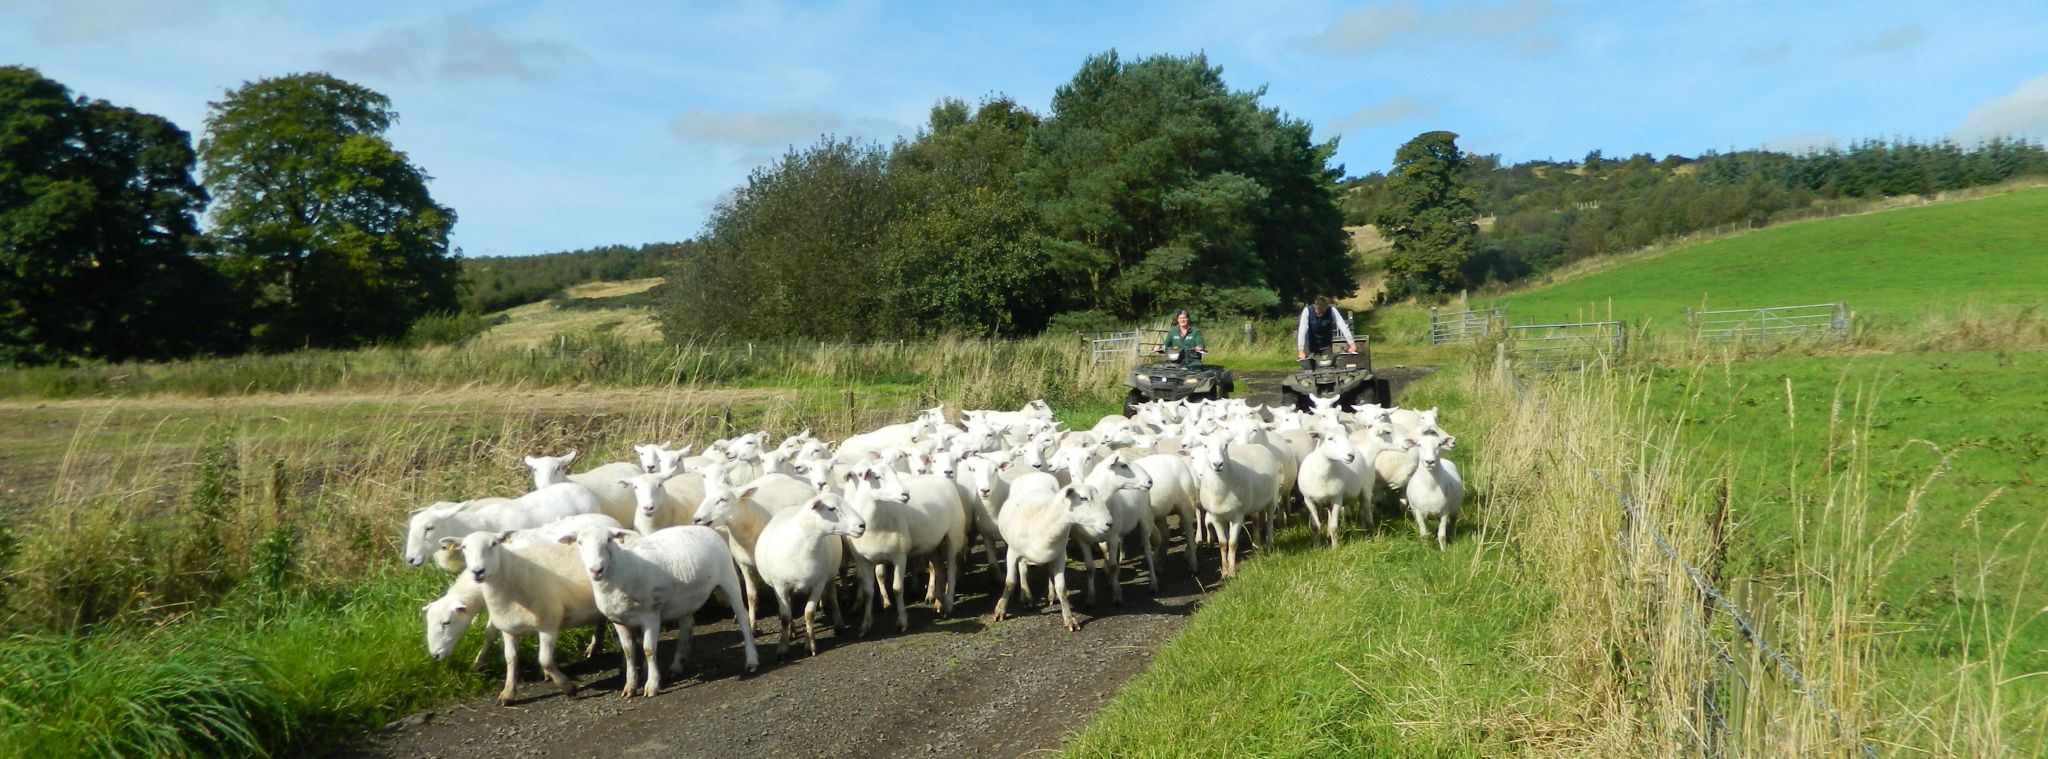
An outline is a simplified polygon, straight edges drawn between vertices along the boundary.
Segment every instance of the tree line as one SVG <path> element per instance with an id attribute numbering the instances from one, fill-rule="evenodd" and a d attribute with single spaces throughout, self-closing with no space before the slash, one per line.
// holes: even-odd
<path id="1" fill-rule="evenodd" d="M 461 296 L 463 312 L 485 314 L 547 299 L 574 285 L 596 281 L 613 281 L 664 276 L 673 260 L 684 255 L 690 243 L 652 243 L 638 246 L 612 245 L 571 251 L 512 257 L 464 258 L 462 263 L 465 286 Z"/>
<path id="2" fill-rule="evenodd" d="M 1448 235 L 1437 244 L 1404 244 L 1397 236 L 1389 263 L 1389 299 L 1448 292 L 1489 283 L 1508 283 L 1582 259 L 1639 248 L 1662 239 L 1730 226 L 1755 227 L 1813 212 L 1819 207 L 1884 197 L 1911 196 L 1999 183 L 2020 177 L 2048 175 L 2048 150 L 2026 140 L 1994 139 L 1966 148 L 1947 141 L 1872 140 L 1801 154 L 1759 150 L 1684 156 L 1607 158 L 1597 149 L 1578 161 L 1532 161 L 1504 166 L 1498 156 L 1461 154 L 1451 133 L 1430 133 L 1411 144 L 1432 143 L 1436 162 L 1417 164 L 1398 156 L 1394 171 L 1347 180 L 1343 204 L 1347 224 L 1379 223 L 1383 234 L 1402 220 L 1430 213 L 1457 216 L 1472 226 L 1463 236 Z M 1411 189 L 1418 174 L 1451 189 L 1418 195 Z M 1493 224 L 1482 232 L 1473 221 L 1492 216 Z"/>
<path id="3" fill-rule="evenodd" d="M 419 316 L 456 310 L 460 264 L 447 239 L 457 215 L 429 195 L 426 174 L 383 136 L 398 116 L 384 95 L 324 74 L 298 74 L 245 83 L 209 105 L 205 134 L 195 149 L 190 134 L 164 118 L 75 94 L 30 67 L 0 66 L 0 272 L 0 364 L 149 359 L 309 347 L 349 347 L 403 336 Z M 209 230 L 199 229 L 200 213 L 211 214 Z"/>
<path id="4" fill-rule="evenodd" d="M 1276 313 L 1317 294 L 1347 296 L 1356 290 L 1356 272 L 1337 203 L 1342 167 L 1330 165 L 1335 141 L 1315 142 L 1310 124 L 1260 104 L 1261 91 L 1232 90 L 1204 56 L 1158 56 L 1126 61 L 1113 51 L 1088 58 L 1039 115 L 998 94 L 972 106 L 953 98 L 938 103 L 916 135 L 885 146 L 828 136 L 754 171 L 713 213 L 696 245 L 678 261 L 658 311 L 667 336 L 760 339 L 851 339 L 944 333 L 1015 335 L 1056 328 L 1085 328 L 1152 318 L 1186 307 L 1203 316 Z"/>

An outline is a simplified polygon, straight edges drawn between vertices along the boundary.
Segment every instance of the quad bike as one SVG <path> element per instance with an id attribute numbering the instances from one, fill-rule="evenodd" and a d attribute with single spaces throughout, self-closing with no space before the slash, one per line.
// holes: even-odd
<path id="1" fill-rule="evenodd" d="M 1316 398 L 1335 399 L 1337 404 L 1348 412 L 1368 403 L 1390 408 L 1393 404 L 1390 380 L 1377 377 L 1371 369 L 1370 352 L 1362 353 L 1320 353 L 1301 361 L 1302 369 L 1287 378 L 1282 387 L 1283 398 L 1298 410 L 1307 411 L 1314 409 Z"/>
<path id="2" fill-rule="evenodd" d="M 1213 400 L 1228 397 L 1235 389 L 1233 376 L 1225 367 L 1203 364 L 1185 365 L 1181 364 L 1182 354 L 1179 350 L 1155 351 L 1164 361 L 1134 366 L 1122 383 L 1129 388 L 1123 410 L 1125 416 L 1133 416 L 1137 405 L 1153 400 L 1170 401 L 1185 399 L 1197 401 Z"/>

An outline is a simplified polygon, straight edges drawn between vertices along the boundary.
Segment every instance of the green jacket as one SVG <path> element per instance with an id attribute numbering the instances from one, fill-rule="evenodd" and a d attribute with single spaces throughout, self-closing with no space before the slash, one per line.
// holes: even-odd
<path id="1" fill-rule="evenodd" d="M 1190 325 L 1188 334 L 1184 336 L 1178 334 L 1178 327 L 1170 327 L 1161 349 L 1167 351 L 1182 350 L 1181 364 L 1192 366 L 1202 362 L 1193 349 L 1206 348 L 1201 328 Z"/>

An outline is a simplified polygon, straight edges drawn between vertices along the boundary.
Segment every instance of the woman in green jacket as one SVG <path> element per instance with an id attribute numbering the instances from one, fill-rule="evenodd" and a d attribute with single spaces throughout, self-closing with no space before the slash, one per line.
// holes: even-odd
<path id="1" fill-rule="evenodd" d="M 1201 356 L 1206 348 L 1201 329 L 1192 326 L 1188 312 L 1183 308 L 1176 313 L 1173 324 L 1169 329 L 1159 352 L 1180 351 L 1181 355 L 1179 363 L 1184 366 L 1193 366 L 1201 364 Z"/>

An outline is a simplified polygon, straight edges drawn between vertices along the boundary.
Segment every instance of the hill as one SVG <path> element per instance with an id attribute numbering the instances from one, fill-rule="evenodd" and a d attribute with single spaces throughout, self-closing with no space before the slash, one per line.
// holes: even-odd
<path id="1" fill-rule="evenodd" d="M 2039 283 L 2048 281 L 2048 253 L 2039 242 L 2048 238 L 2048 188 L 2030 188 L 1969 200 L 1905 208 L 1892 211 L 1787 224 L 1729 238 L 1671 249 L 1614 264 L 1555 284 L 1512 295 L 1482 300 L 1478 305 L 1505 305 L 1514 324 L 1613 318 L 1633 322 L 1682 325 L 1686 308 L 1729 309 L 1844 302 L 1861 315 L 1909 316 L 1929 308 L 2040 303 L 2045 298 Z"/>

